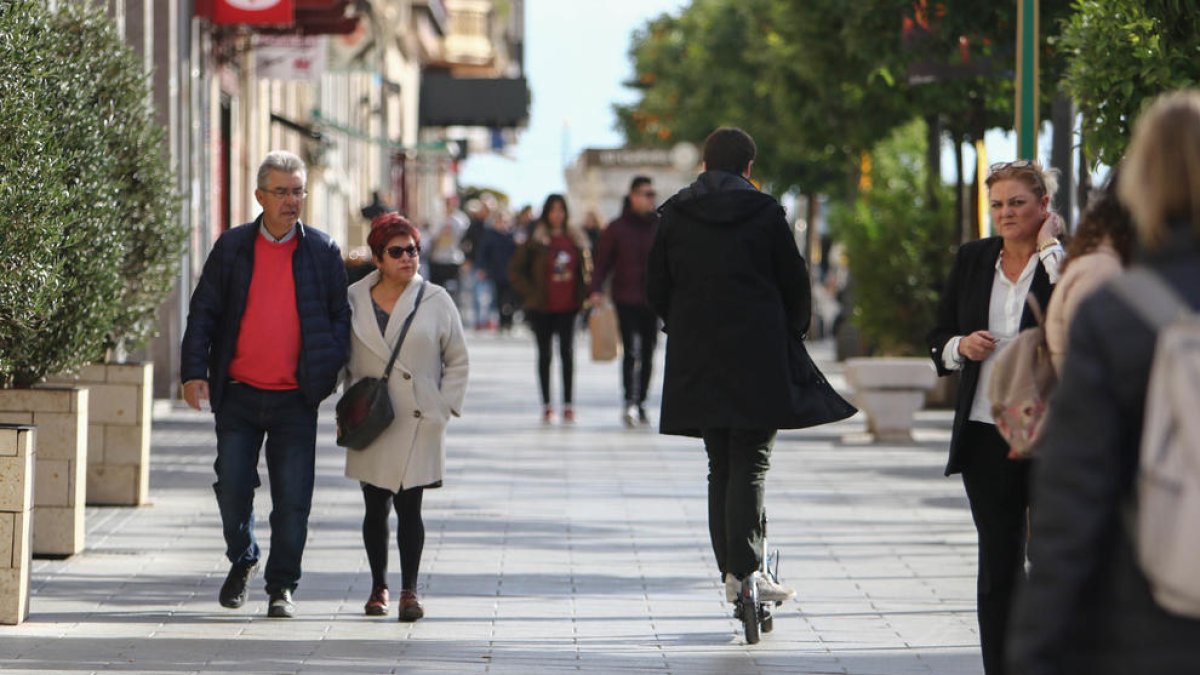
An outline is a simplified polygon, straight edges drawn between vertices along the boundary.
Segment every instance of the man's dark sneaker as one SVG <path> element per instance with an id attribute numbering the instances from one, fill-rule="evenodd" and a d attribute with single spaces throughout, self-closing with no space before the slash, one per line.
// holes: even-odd
<path id="1" fill-rule="evenodd" d="M 637 415 L 639 424 L 644 425 L 648 425 L 650 421 L 645 408 L 643 405 L 637 405 Z"/>
<path id="2" fill-rule="evenodd" d="M 268 607 L 268 617 L 275 618 L 293 618 L 295 614 L 295 607 L 292 601 L 291 591 L 287 589 L 271 592 Z"/>
<path id="3" fill-rule="evenodd" d="M 219 593 L 219 601 L 222 606 L 233 609 L 241 607 L 246 600 L 248 583 L 256 574 L 258 567 L 258 562 L 247 564 L 233 565 L 228 574 Z"/>

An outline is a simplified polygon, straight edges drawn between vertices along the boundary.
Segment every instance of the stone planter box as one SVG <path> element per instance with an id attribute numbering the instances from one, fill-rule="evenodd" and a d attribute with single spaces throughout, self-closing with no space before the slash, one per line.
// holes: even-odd
<path id="1" fill-rule="evenodd" d="M 877 442 L 911 442 L 914 413 L 923 408 L 926 392 L 936 384 L 936 372 L 927 358 L 877 357 L 850 358 L 844 362 L 844 372 L 848 383 L 854 390 L 854 403 L 867 416 L 868 430 Z"/>
<path id="2" fill-rule="evenodd" d="M 35 428 L 30 425 L 0 425 L 0 625 L 18 625 L 28 617 L 29 583 L 31 563 L 31 539 L 33 507 L 33 489 L 35 477 Z"/>
<path id="3" fill-rule="evenodd" d="M 78 375 L 47 378 L 50 384 L 85 387 L 89 390 L 86 484 L 87 505 L 137 506 L 145 503 L 148 497 L 150 461 L 150 446 L 153 397 L 153 363 L 134 363 L 130 364 L 96 364 L 85 367 Z"/>
<path id="4" fill-rule="evenodd" d="M 86 492 L 87 434 L 89 393 L 87 389 L 60 387 L 46 387 L 31 389 L 0 389 L 0 423 L 33 425 L 37 426 L 32 541 L 33 555 L 68 556 L 84 549 L 84 523 Z"/>

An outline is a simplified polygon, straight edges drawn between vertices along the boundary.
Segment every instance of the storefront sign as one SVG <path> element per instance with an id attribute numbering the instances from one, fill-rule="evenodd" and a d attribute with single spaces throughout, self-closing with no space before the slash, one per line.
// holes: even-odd
<path id="1" fill-rule="evenodd" d="M 260 35 L 255 38 L 254 50 L 257 76 L 264 79 L 316 81 L 327 70 L 328 38 L 323 36 Z"/>

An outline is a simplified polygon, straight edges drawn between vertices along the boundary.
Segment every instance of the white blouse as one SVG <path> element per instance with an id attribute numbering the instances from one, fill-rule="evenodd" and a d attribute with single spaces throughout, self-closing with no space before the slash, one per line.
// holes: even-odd
<path id="1" fill-rule="evenodd" d="M 1002 254 L 996 259 L 993 285 L 989 305 L 988 330 L 997 342 L 995 350 L 981 363 L 980 375 L 968 419 L 974 421 L 995 424 L 987 391 L 995 359 L 1019 332 L 1021 319 L 1039 259 L 1046 271 L 1052 285 L 1058 282 L 1061 264 L 1065 254 L 1061 244 L 1048 247 L 1031 257 L 1016 281 L 1012 282 L 1004 275 L 1001 263 Z M 948 370 L 960 370 L 965 359 L 958 351 L 959 342 L 966 336 L 955 336 L 948 341 L 943 351 L 943 363 Z"/>

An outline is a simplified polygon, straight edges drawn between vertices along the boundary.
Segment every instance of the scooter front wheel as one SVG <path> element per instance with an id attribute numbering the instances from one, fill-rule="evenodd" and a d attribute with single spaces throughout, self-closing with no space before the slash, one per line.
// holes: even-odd
<path id="1" fill-rule="evenodd" d="M 757 612 L 757 607 L 753 604 L 743 603 L 741 610 L 741 617 L 743 625 L 746 642 L 751 645 L 756 644 L 760 641 L 760 633 Z"/>

